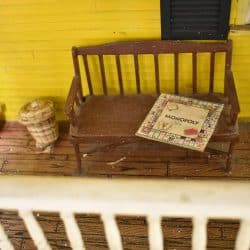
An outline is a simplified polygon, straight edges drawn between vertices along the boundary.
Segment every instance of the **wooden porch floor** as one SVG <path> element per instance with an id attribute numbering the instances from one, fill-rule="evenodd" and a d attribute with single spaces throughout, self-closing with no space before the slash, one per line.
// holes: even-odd
<path id="1" fill-rule="evenodd" d="M 188 154 L 186 150 L 171 147 L 161 144 L 150 142 L 146 145 L 131 144 L 118 147 L 94 145 L 83 145 L 84 153 L 84 163 L 88 170 L 88 176 L 111 178 L 129 177 L 134 178 L 158 178 L 213 179 L 233 179 L 250 180 L 250 123 L 240 123 L 241 141 L 236 147 L 233 158 L 233 168 L 232 175 L 228 176 L 223 170 L 225 159 L 215 159 L 211 154 L 209 158 L 194 152 Z M 6 123 L 0 133 L 0 173 L 11 175 L 73 175 L 76 169 L 75 158 L 73 150 L 67 139 L 67 124 L 61 124 L 60 129 L 60 137 L 55 147 L 51 153 L 44 153 L 35 149 L 35 143 L 24 127 L 15 123 Z M 183 250 L 190 249 L 191 243 L 191 230 L 192 224 L 190 220 L 179 218 L 166 218 L 162 221 L 165 249 L 172 250 Z M 125 249 L 148 249 L 147 226 L 145 218 L 119 216 L 117 219 Z M 236 233 L 239 225 L 237 221 L 210 220 L 208 226 L 208 249 L 233 249 Z M 77 220 L 82 231 L 87 249 L 108 249 L 104 234 L 103 226 L 98 215 L 77 215 Z M 17 249 L 35 249 L 30 237 L 17 213 L 12 211 L 0 211 L 0 220 Z M 54 249 L 70 249 L 62 222 L 57 214 L 34 212 L 45 232 L 48 239 Z"/>

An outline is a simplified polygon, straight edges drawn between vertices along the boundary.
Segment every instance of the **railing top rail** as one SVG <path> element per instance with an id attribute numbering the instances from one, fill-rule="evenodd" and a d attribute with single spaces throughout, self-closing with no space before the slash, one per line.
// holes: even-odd
<path id="1" fill-rule="evenodd" d="M 186 180 L 135 180 L 121 179 L 117 180 L 88 178 L 64 177 L 11 176 L 0 176 L 1 189 L 0 190 L 0 204 L 1 209 L 14 209 L 48 211 L 68 211 L 82 213 L 109 213 L 150 215 L 155 213 L 158 214 L 172 216 L 182 216 L 187 217 L 195 214 L 207 217 L 226 218 L 244 218 L 249 217 L 250 205 L 250 182 L 236 181 L 208 181 Z"/>

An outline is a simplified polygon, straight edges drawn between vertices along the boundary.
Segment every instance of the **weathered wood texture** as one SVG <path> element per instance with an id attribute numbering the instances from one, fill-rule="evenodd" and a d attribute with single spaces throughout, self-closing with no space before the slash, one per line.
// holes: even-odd
<path id="1" fill-rule="evenodd" d="M 163 178 L 222 179 L 239 179 L 250 180 L 250 123 L 240 123 L 241 141 L 236 146 L 233 157 L 233 171 L 230 177 L 225 173 L 222 166 L 226 162 L 222 159 L 214 159 L 212 153 L 209 158 L 192 151 L 188 158 L 186 149 L 170 147 L 166 150 L 167 145 L 151 142 L 145 145 L 131 144 L 114 147 L 110 145 L 98 145 L 92 144 L 84 145 L 84 162 L 88 167 L 87 175 L 108 178 L 130 177 L 135 178 Z M 73 175 L 76 169 L 73 149 L 67 139 L 68 124 L 60 124 L 60 138 L 51 153 L 44 153 L 35 149 L 35 143 L 24 127 L 15 123 L 7 123 L 0 132 L 0 168 L 1 174 L 14 175 L 18 174 L 49 175 Z M 191 220 L 179 218 L 172 219 L 165 218 L 162 223 L 165 249 L 172 250 L 186 250 L 191 248 Z M 117 219 L 125 249 L 148 249 L 147 223 L 144 217 L 129 217 L 119 216 Z M 239 225 L 237 221 L 210 220 L 208 224 L 208 249 L 222 249 L 226 250 L 232 249 Z M 24 224 L 16 212 L 0 211 L 0 220 L 7 232 L 16 249 L 36 249 L 32 242 Z M 87 249 L 107 249 L 107 244 L 104 234 L 103 225 L 98 215 L 77 215 L 77 220 L 83 235 Z M 34 212 L 44 231 L 53 249 L 70 249 L 65 233 L 65 229 L 58 214 Z M 224 147 L 214 143 L 213 148 Z"/>

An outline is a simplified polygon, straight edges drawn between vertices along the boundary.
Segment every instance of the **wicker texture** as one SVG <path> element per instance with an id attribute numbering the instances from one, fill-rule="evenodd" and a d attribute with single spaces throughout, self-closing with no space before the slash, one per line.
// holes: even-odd
<path id="1" fill-rule="evenodd" d="M 36 146 L 39 148 L 44 148 L 52 144 L 57 140 L 58 136 L 58 125 L 55 118 L 55 111 L 53 102 L 49 100 L 38 99 L 28 103 L 21 108 L 20 113 L 20 122 L 25 125 L 32 136 L 36 141 Z"/>

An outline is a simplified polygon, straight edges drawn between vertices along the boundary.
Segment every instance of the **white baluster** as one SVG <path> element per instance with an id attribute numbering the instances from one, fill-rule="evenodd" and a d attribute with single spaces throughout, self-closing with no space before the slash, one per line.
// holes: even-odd
<path id="1" fill-rule="evenodd" d="M 9 250 L 14 250 L 14 248 L 7 235 L 2 225 L 0 223 L 0 249 Z"/>
<path id="2" fill-rule="evenodd" d="M 33 211 L 26 211 L 20 210 L 19 213 L 20 217 L 23 219 L 29 233 L 35 244 L 39 250 L 51 250 L 51 248 L 44 234 L 42 229 L 37 221 L 34 216 L 32 212 Z"/>
<path id="3" fill-rule="evenodd" d="M 74 250 L 85 250 L 85 248 L 81 234 L 80 230 L 74 215 L 73 213 L 61 212 L 60 215 L 64 223 L 66 232 L 71 245 L 71 248 Z"/>
<path id="4" fill-rule="evenodd" d="M 115 217 L 113 214 L 102 214 L 102 220 L 104 224 L 105 232 L 108 244 L 110 249 L 113 250 L 121 250 L 123 249 L 122 244 L 120 233 L 116 222 Z"/>
<path id="5" fill-rule="evenodd" d="M 240 224 L 240 227 L 238 232 L 236 241 L 235 250 L 249 250 L 250 248 L 250 219 L 243 219 Z"/>
<path id="6" fill-rule="evenodd" d="M 193 223 L 192 242 L 192 250 L 204 250 L 206 249 L 207 241 L 207 218 L 203 217 L 194 217 L 193 219 Z"/>
<path id="7" fill-rule="evenodd" d="M 163 236 L 161 224 L 161 217 L 159 216 L 151 216 L 151 215 L 147 217 L 148 225 L 149 238 L 149 242 L 150 250 L 163 250 Z"/>

